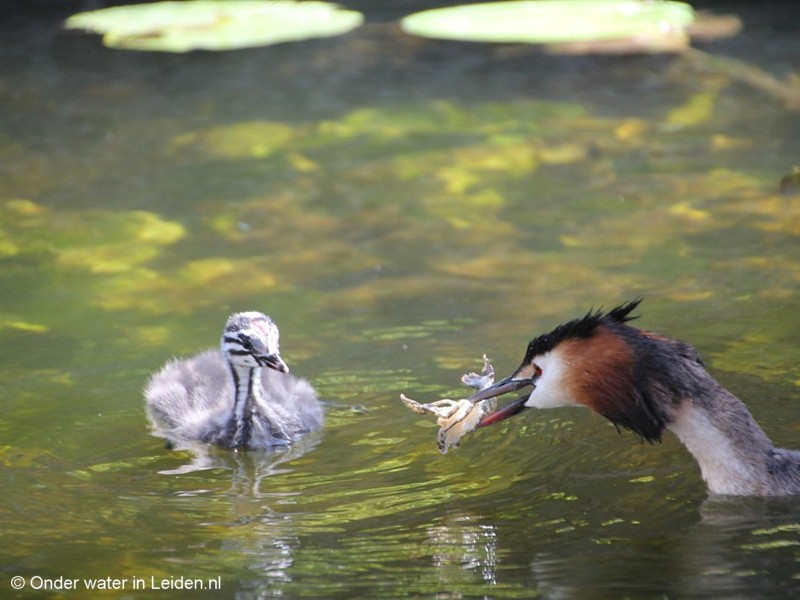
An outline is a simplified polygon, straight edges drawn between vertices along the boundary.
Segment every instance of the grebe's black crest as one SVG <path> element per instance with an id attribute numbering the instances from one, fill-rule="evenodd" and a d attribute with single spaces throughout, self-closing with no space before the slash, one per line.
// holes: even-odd
<path id="1" fill-rule="evenodd" d="M 670 355 L 683 344 L 662 341 L 626 324 L 636 318 L 632 313 L 642 303 L 642 298 L 637 298 L 607 311 L 597 310 L 589 311 L 585 316 L 560 325 L 549 333 L 535 338 L 529 343 L 523 365 L 554 349 L 563 343 L 573 341 L 603 340 L 600 347 L 586 345 L 579 348 L 594 348 L 595 354 L 581 357 L 579 362 L 592 392 L 593 409 L 611 421 L 616 427 L 631 430 L 643 441 L 652 443 L 660 440 L 670 418 L 670 401 L 660 390 L 675 391 L 676 383 L 664 377 L 663 357 Z"/>
<path id="2" fill-rule="evenodd" d="M 743 403 L 718 383 L 706 370 L 696 349 L 688 343 L 657 333 L 627 325 L 642 299 L 637 299 L 607 311 L 591 311 L 583 317 L 559 326 L 549 333 L 535 338 L 529 343 L 522 365 L 511 376 L 471 396 L 472 401 L 484 400 L 531 386 L 534 390 L 480 420 L 478 427 L 495 424 L 520 413 L 526 408 L 548 409 L 569 406 L 584 406 L 605 417 L 619 428 L 631 429 L 642 441 L 659 442 L 665 429 L 673 431 L 697 460 L 709 490 L 716 494 L 769 496 L 800 495 L 800 451 L 775 448 Z"/>
<path id="3" fill-rule="evenodd" d="M 590 311 L 583 317 L 560 325 L 549 333 L 538 336 L 530 341 L 527 348 L 523 364 L 529 363 L 535 356 L 544 354 L 552 350 L 561 343 L 569 339 L 585 339 L 591 337 L 600 325 L 624 324 L 639 317 L 630 315 L 642 302 L 642 298 L 637 298 L 626 303 L 619 305 L 606 313 L 601 310 Z"/>

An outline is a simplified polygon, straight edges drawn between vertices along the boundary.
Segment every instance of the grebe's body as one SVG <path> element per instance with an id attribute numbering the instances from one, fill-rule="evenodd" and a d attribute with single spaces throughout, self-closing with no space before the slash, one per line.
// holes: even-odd
<path id="1" fill-rule="evenodd" d="M 189 359 L 172 361 L 152 377 L 145 390 L 146 406 L 155 434 L 165 438 L 174 445 L 195 442 L 210 443 L 226 449 L 257 449 L 289 444 L 304 434 L 319 429 L 322 425 L 323 411 L 312 386 L 306 380 L 291 376 L 279 352 L 279 331 L 270 318 L 259 312 L 246 312 L 232 315 L 226 324 L 219 350 L 209 350 Z"/>
<path id="2" fill-rule="evenodd" d="M 551 408 L 567 406 L 585 406 L 602 415 L 616 425 L 632 430 L 643 440 L 658 441 L 666 428 L 676 434 L 696 459 L 709 489 L 712 494 L 769 496 L 800 494 L 800 451 L 776 449 L 743 403 L 708 375 L 696 350 L 688 344 L 665 336 L 635 328 L 627 324 L 640 299 L 606 312 L 591 312 L 584 317 L 564 324 L 530 342 L 523 362 L 514 374 L 472 397 L 474 402 L 528 386 L 534 386 L 533 391 L 483 419 L 479 426 L 490 425 L 529 408 Z"/>

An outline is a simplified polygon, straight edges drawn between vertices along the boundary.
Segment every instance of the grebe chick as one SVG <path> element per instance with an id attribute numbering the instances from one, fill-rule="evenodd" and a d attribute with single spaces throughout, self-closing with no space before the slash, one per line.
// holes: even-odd
<path id="1" fill-rule="evenodd" d="M 171 361 L 150 379 L 145 391 L 146 407 L 155 434 L 165 438 L 174 445 L 190 442 L 210 443 L 226 449 L 258 449 L 291 443 L 304 434 L 318 429 L 322 426 L 323 412 L 314 389 L 307 381 L 288 374 L 288 367 L 280 356 L 278 328 L 269 317 L 259 312 L 245 312 L 232 315 L 226 323 L 221 340 L 221 348 L 207 351 L 188 359 Z"/>
<path id="2" fill-rule="evenodd" d="M 520 367 L 509 377 L 469 398 L 478 401 L 530 386 L 534 390 L 482 419 L 478 427 L 491 425 L 530 408 L 552 408 L 568 406 L 585 406 L 605 417 L 617 426 L 629 429 L 648 442 L 659 441 L 665 428 L 675 433 L 697 461 L 710 493 L 723 495 L 774 496 L 800 494 L 800 451 L 775 448 L 743 403 L 711 377 L 705 369 L 697 351 L 689 344 L 652 332 L 640 330 L 627 324 L 640 298 L 605 313 L 598 311 L 556 327 L 552 332 L 535 338 L 530 342 Z"/>

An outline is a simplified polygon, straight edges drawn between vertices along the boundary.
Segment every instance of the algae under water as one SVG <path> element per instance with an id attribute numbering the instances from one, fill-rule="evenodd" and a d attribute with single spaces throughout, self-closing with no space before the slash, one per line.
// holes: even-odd
<path id="1" fill-rule="evenodd" d="M 640 325 L 693 342 L 721 382 L 743 398 L 777 445 L 798 446 L 797 298 L 800 285 L 800 211 L 797 194 L 779 187 L 800 156 L 798 116 L 763 93 L 716 74 L 699 72 L 680 57 L 605 58 L 499 54 L 490 46 L 410 39 L 397 30 L 394 13 L 369 17 L 367 26 L 340 38 L 220 54 L 159 55 L 106 50 L 94 39 L 63 32 L 55 19 L 17 14 L 0 24 L 0 405 L 0 529 L 4 538 L 0 590 L 12 594 L 11 578 L 218 578 L 228 597 L 720 597 L 782 597 L 798 578 L 798 504 L 792 500 L 707 499 L 697 466 L 673 437 L 651 448 L 582 411 L 529 412 L 501 427 L 475 433 L 443 457 L 432 444 L 436 426 L 408 412 L 397 399 L 404 390 L 428 398 L 458 397 L 460 373 L 478 369 L 485 352 L 501 374 L 512 370 L 528 338 L 589 309 L 644 295 Z M 282 353 L 295 372 L 310 379 L 329 404 L 325 430 L 295 448 L 273 453 L 172 453 L 147 432 L 141 392 L 147 376 L 170 358 L 216 346 L 226 314 L 243 309 L 265 310 L 282 328 Z M 760 7 L 744 14 L 744 33 L 707 50 L 753 61 L 778 75 L 798 56 L 797 21 Z M 163 590 L 140 589 L 133 597 L 163 595 Z"/>

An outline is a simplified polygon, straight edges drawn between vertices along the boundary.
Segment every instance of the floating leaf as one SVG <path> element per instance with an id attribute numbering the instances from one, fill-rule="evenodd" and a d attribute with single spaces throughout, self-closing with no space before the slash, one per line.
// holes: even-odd
<path id="1" fill-rule="evenodd" d="M 402 27 L 407 33 L 432 38 L 484 42 L 521 43 L 567 43 L 635 38 L 673 34 L 681 35 L 694 18 L 692 8 L 685 3 L 668 1 L 647 3 L 630 0 L 540 0 L 485 3 L 430 10 L 410 15 L 402 20 Z"/>
<path id="2" fill-rule="evenodd" d="M 67 20 L 66 27 L 70 29 L 80 29 L 103 34 L 103 44 L 111 48 L 176 52 L 185 52 L 196 49 L 213 50 L 225 50 L 270 45 L 284 42 L 342 35 L 363 24 L 363 15 L 356 11 L 345 10 L 332 3 L 314 1 L 298 2 L 291 0 L 278 0 L 266 2 L 258 0 L 192 0 L 183 2 L 165 2 L 115 7 L 76 14 Z"/>

